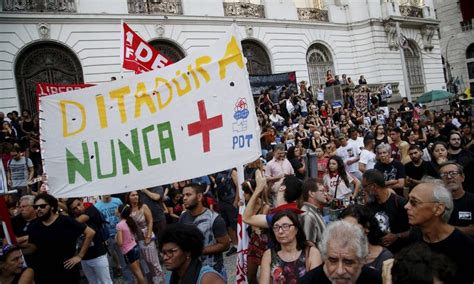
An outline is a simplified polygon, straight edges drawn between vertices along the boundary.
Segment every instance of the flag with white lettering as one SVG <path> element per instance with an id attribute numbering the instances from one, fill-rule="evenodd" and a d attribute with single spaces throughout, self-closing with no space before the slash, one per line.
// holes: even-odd
<path id="1" fill-rule="evenodd" d="M 173 63 L 172 61 L 159 52 L 152 46 L 145 41 L 124 22 L 122 28 L 123 29 L 122 38 L 122 68 L 129 70 L 133 70 L 137 74 L 164 67 Z"/>

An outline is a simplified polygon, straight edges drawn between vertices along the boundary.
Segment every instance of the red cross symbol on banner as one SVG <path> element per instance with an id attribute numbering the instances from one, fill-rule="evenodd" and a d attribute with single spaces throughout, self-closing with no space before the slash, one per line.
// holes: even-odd
<path id="1" fill-rule="evenodd" d="M 190 137 L 197 134 L 202 133 L 203 147 L 203 152 L 210 152 L 210 130 L 215 129 L 222 127 L 223 125 L 222 115 L 215 116 L 210 118 L 207 117 L 207 114 L 204 100 L 200 100 L 197 104 L 198 104 L 199 116 L 199 121 L 194 122 L 188 125 L 188 132 Z"/>

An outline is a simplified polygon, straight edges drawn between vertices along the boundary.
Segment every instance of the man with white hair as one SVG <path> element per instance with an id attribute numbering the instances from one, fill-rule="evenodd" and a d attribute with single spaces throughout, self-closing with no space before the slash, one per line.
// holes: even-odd
<path id="1" fill-rule="evenodd" d="M 453 226 L 448 224 L 453 208 L 453 200 L 450 192 L 441 181 L 436 181 L 425 182 L 418 185 L 410 192 L 408 201 L 405 207 L 410 225 L 416 227 L 411 230 L 411 238 L 416 241 L 422 242 L 428 245 L 434 252 L 443 254 L 450 258 L 457 266 L 456 280 L 451 283 L 474 283 L 474 274 L 472 270 L 474 266 L 474 240 Z"/>
<path id="2" fill-rule="evenodd" d="M 366 236 L 361 227 L 357 225 L 342 221 L 335 221 L 328 226 L 324 232 L 321 240 L 319 244 L 319 248 L 323 259 L 323 264 L 306 273 L 298 282 L 299 284 L 312 283 L 324 284 L 329 283 L 335 284 L 374 283 L 382 283 L 380 277 L 374 270 L 364 266 L 365 260 L 368 254 L 368 241 Z"/>

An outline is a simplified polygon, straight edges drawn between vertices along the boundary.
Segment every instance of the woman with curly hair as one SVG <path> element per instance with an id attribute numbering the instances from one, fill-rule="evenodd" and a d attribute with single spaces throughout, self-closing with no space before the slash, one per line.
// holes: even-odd
<path id="1" fill-rule="evenodd" d="M 219 273 L 209 266 L 203 266 L 200 260 L 204 246 L 204 237 L 199 229 L 193 225 L 185 224 L 170 224 L 163 232 L 159 241 L 159 249 L 167 271 L 165 282 L 167 284 L 224 284 L 226 282 Z"/>

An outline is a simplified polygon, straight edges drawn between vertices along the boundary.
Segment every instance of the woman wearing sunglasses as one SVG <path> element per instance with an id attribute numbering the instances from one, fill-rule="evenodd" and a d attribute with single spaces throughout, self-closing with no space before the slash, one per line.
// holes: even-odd
<path id="1" fill-rule="evenodd" d="M 281 284 L 294 283 L 308 271 L 318 266 L 322 263 L 321 256 L 317 248 L 311 245 L 306 240 L 305 234 L 296 214 L 290 210 L 285 210 L 277 213 L 273 216 L 271 224 L 270 237 L 274 247 L 265 251 L 262 259 L 259 283 L 261 284 L 276 283 Z"/>
<path id="2" fill-rule="evenodd" d="M 22 254 L 20 249 L 21 248 L 13 245 L 7 244 L 0 249 L 0 283 L 11 284 L 17 284 L 15 283 L 25 284 L 34 283 L 34 271 L 30 268 L 26 268 L 24 265 Z"/>
<path id="3" fill-rule="evenodd" d="M 204 245 L 204 237 L 196 226 L 184 224 L 170 224 L 163 232 L 159 242 L 159 249 L 165 266 L 167 271 L 165 282 L 167 284 L 224 284 L 226 282 L 219 273 L 209 266 L 203 266 L 199 258 L 202 253 Z"/>

